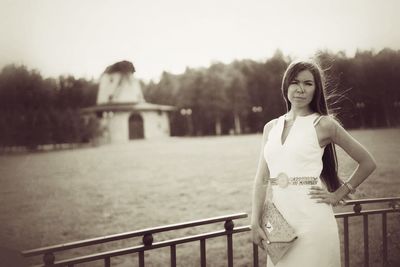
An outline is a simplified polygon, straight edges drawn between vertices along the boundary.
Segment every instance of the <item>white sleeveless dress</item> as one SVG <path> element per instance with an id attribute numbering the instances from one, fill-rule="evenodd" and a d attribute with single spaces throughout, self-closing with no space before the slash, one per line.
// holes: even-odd
<path id="1" fill-rule="evenodd" d="M 267 266 L 286 267 L 306 266 L 311 267 L 340 267 L 340 247 L 338 229 L 332 206 L 324 203 L 317 203 L 308 194 L 311 185 L 293 185 L 289 184 L 286 188 L 282 188 L 277 185 L 272 185 L 272 200 L 291 226 L 295 228 L 298 238 L 295 244 L 275 266 L 268 257 Z M 270 172 L 270 177 L 277 177 L 279 173 L 285 173 L 290 177 L 310 176 L 319 177 L 323 167 L 322 156 L 325 149 L 320 147 L 315 129 L 314 122 L 320 115 L 316 113 L 305 116 L 297 116 L 284 143 L 280 142 L 284 125 L 285 115 L 280 117 L 270 131 L 264 149 L 264 156 Z M 324 186 L 319 178 L 316 186 Z"/>

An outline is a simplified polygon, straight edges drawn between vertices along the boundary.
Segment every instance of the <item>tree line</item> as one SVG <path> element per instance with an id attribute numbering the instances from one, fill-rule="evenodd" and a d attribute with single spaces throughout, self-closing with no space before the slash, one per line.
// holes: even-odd
<path id="1" fill-rule="evenodd" d="M 36 149 L 39 145 L 52 144 L 77 143 L 88 141 L 95 135 L 98 127 L 97 119 L 94 117 L 84 120 L 80 113 L 80 108 L 92 105 L 96 102 L 97 89 L 98 85 L 94 81 L 90 81 L 83 79 L 76 79 L 72 76 L 61 76 L 57 78 L 50 78 L 44 79 L 39 72 L 33 70 L 29 70 L 24 66 L 8 65 L 1 70 L 0 77 L 0 147 L 8 147 L 19 146 L 31 149 Z"/>
<path id="2" fill-rule="evenodd" d="M 178 75 L 164 72 L 159 81 L 141 82 L 145 99 L 149 102 L 176 106 L 178 110 L 170 115 L 172 135 L 194 135 L 199 136 L 210 135 L 252 133 L 261 131 L 265 123 L 285 112 L 285 107 L 280 89 L 283 74 L 291 59 L 278 51 L 274 55 L 263 62 L 245 59 L 226 64 L 217 62 L 206 68 L 187 68 L 184 73 Z M 61 76 L 57 78 L 43 78 L 39 72 L 28 69 L 24 66 L 8 65 L 0 71 L 0 147 L 22 146 L 34 149 L 39 145 L 88 142 L 101 133 L 98 120 L 95 116 L 83 118 L 80 113 L 81 108 L 95 105 L 98 88 L 96 81 L 70 76 Z M 318 52 L 316 58 L 323 69 L 326 76 L 329 97 L 328 104 L 346 128 L 397 127 L 400 123 L 400 51 L 384 49 L 378 52 L 368 51 L 357 51 L 353 57 L 347 57 L 344 52 L 333 53 L 326 51 Z"/>
<path id="3" fill-rule="evenodd" d="M 235 61 L 229 64 L 215 63 L 209 67 L 197 69 L 187 68 L 183 74 L 177 75 L 164 72 L 159 82 L 146 84 L 144 92 L 147 100 L 154 103 L 173 105 L 184 111 L 190 109 L 191 115 L 177 112 L 172 115 L 173 135 L 206 135 L 234 133 L 260 132 L 266 122 L 282 114 L 286 111 L 280 90 L 283 73 L 292 59 L 277 51 L 274 56 L 263 62 L 248 60 Z M 371 128 L 400 126 L 400 51 L 389 49 L 384 49 L 376 53 L 369 51 L 357 51 L 353 57 L 347 57 L 344 52 L 332 53 L 324 50 L 316 53 L 316 59 L 324 71 L 327 86 L 328 98 L 328 103 L 335 116 L 348 128 Z"/>

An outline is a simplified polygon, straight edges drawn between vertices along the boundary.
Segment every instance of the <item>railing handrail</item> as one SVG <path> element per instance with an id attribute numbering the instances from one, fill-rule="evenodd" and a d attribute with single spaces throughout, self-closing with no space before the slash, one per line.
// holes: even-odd
<path id="1" fill-rule="evenodd" d="M 390 197 L 386 198 L 375 198 L 363 199 L 347 200 L 345 201 L 345 205 L 365 204 L 377 203 L 390 202 L 396 201 L 400 201 L 400 197 Z"/>
<path id="2" fill-rule="evenodd" d="M 335 213 L 335 217 L 337 218 L 350 217 L 364 215 L 371 215 L 375 214 L 388 213 L 399 212 L 399 209 L 391 208 L 387 208 L 385 209 L 381 209 L 369 210 L 357 212 L 353 211 L 349 212 Z"/>
<path id="3" fill-rule="evenodd" d="M 221 216 L 198 220 L 191 221 L 175 224 L 161 226 L 134 231 L 94 238 L 77 241 L 34 249 L 22 251 L 22 255 L 26 257 L 34 256 L 49 253 L 82 247 L 92 245 L 96 245 L 119 240 L 151 234 L 170 231 L 190 227 L 200 226 L 202 225 L 226 221 L 227 220 L 232 220 L 236 219 L 247 218 L 248 214 L 243 212 L 230 215 Z"/>
<path id="4" fill-rule="evenodd" d="M 103 259 L 109 257 L 114 257 L 149 250 L 180 244 L 212 238 L 222 236 L 228 233 L 233 234 L 250 231 L 250 226 L 242 226 L 236 227 L 231 231 L 223 230 L 205 233 L 173 239 L 161 241 L 154 243 L 150 246 L 142 245 L 120 249 L 104 252 L 96 253 L 92 254 L 60 261 L 54 262 L 53 266 L 65 266 L 71 264 L 77 264 L 97 260 Z M 43 266 L 42 264 L 37 266 Z"/>

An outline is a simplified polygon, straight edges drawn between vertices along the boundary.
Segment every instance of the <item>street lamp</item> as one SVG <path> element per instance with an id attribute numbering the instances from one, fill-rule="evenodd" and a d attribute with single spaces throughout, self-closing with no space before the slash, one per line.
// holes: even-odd
<path id="1" fill-rule="evenodd" d="M 393 102 L 393 103 L 395 110 L 394 109 L 395 116 L 394 116 L 396 119 L 396 125 L 400 124 L 399 123 L 399 119 L 397 118 L 399 118 L 398 114 L 400 109 L 400 101 L 397 100 Z"/>
<path id="2" fill-rule="evenodd" d="M 263 108 L 260 106 L 253 106 L 252 108 L 252 112 L 257 113 L 258 113 L 262 112 Z"/>
<path id="3" fill-rule="evenodd" d="M 252 107 L 252 111 L 255 115 L 256 121 L 257 132 L 259 132 L 261 127 L 260 126 L 260 114 L 263 110 L 264 109 L 260 106 L 254 106 Z"/>
<path id="4" fill-rule="evenodd" d="M 192 116 L 192 109 L 190 108 L 184 108 L 180 109 L 180 114 L 184 117 L 186 118 L 187 134 L 188 136 L 192 135 L 193 130 L 192 119 L 191 114 Z"/>
<path id="5" fill-rule="evenodd" d="M 182 108 L 180 111 L 181 115 L 186 116 L 190 116 L 192 114 L 192 110 L 190 108 L 184 109 L 186 108 Z"/>
<path id="6" fill-rule="evenodd" d="M 365 107 L 365 103 L 363 102 L 358 102 L 356 103 L 356 107 L 359 111 L 359 113 L 361 120 L 361 128 L 364 128 L 365 127 L 365 123 L 363 114 L 363 110 Z"/>

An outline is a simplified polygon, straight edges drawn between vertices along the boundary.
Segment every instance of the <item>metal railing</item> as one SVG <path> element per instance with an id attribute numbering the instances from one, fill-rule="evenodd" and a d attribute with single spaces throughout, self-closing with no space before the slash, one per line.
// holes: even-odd
<path id="1" fill-rule="evenodd" d="M 229 267 L 233 267 L 233 235 L 242 232 L 247 232 L 252 229 L 248 226 L 235 227 L 233 220 L 245 218 L 249 215 L 245 213 L 232 214 L 234 215 L 223 216 L 200 220 L 146 229 L 113 235 L 79 241 L 24 251 L 22 253 L 24 257 L 43 256 L 43 264 L 38 266 L 66 266 L 71 267 L 81 263 L 91 262 L 100 260 L 104 261 L 104 267 L 111 267 L 111 258 L 123 255 L 138 253 L 139 267 L 145 267 L 145 261 L 144 252 L 150 250 L 166 247 L 170 247 L 170 258 L 171 266 L 176 266 L 176 245 L 191 242 L 200 241 L 200 256 L 201 266 L 206 266 L 206 240 L 214 237 L 226 236 L 227 240 L 227 259 Z M 60 260 L 56 261 L 55 253 L 72 249 L 102 244 L 113 241 L 127 239 L 133 237 L 142 237 L 142 245 L 104 252 L 68 259 Z M 153 242 L 153 234 L 204 225 L 207 225 L 220 222 L 224 222 L 224 230 L 216 231 L 157 242 Z"/>
<path id="2" fill-rule="evenodd" d="M 382 266 L 387 266 L 388 264 L 387 230 L 387 214 L 389 213 L 400 212 L 400 197 L 393 198 L 365 199 L 358 200 L 354 200 L 346 201 L 346 205 L 353 205 L 353 211 L 340 213 L 336 213 L 334 217 L 343 219 L 344 248 L 344 259 L 345 267 L 350 267 L 349 235 L 349 217 L 363 217 L 363 232 L 364 254 L 364 261 L 363 266 L 368 267 L 370 263 L 369 246 L 369 215 L 381 215 L 382 237 Z M 378 203 L 382 204 L 383 203 L 389 204 L 387 208 L 363 210 L 362 205 L 367 204 L 378 204 Z"/>
<path id="3" fill-rule="evenodd" d="M 43 264 L 36 266 L 65 266 L 72 267 L 82 263 L 97 261 L 103 261 L 105 267 L 111 267 L 111 258 L 124 255 L 138 253 L 139 267 L 145 267 L 145 259 L 144 255 L 145 251 L 167 247 L 170 247 L 170 264 L 172 267 L 176 266 L 176 246 L 179 244 L 200 241 L 200 262 L 202 267 L 206 265 L 206 240 L 212 238 L 226 236 L 227 244 L 227 267 L 233 267 L 233 235 L 239 233 L 251 231 L 251 226 L 245 226 L 235 227 L 234 220 L 240 219 L 249 217 L 246 213 L 232 214 L 234 215 L 223 216 L 200 220 L 146 229 L 79 241 L 24 251 L 22 253 L 23 256 L 28 258 L 38 256 L 42 256 Z M 363 216 L 364 250 L 364 266 L 369 266 L 369 262 L 368 215 L 382 214 L 382 239 L 383 245 L 382 260 L 383 266 L 387 266 L 388 260 L 387 235 L 387 213 L 400 212 L 399 204 L 400 202 L 400 197 L 395 198 L 366 199 L 360 200 L 351 200 L 346 202 L 346 206 L 353 205 L 353 211 L 348 212 L 336 213 L 335 217 L 339 219 L 343 219 L 344 261 L 346 267 L 350 266 L 349 235 L 349 217 Z M 56 260 L 55 254 L 64 251 L 79 248 L 102 244 L 114 241 L 127 239 L 133 237 L 142 237 L 142 244 L 131 247 L 92 254 L 82 256 L 68 259 Z M 222 230 L 156 242 L 154 242 L 153 234 L 204 225 L 207 225 L 224 222 L 224 229 Z M 378 203 L 389 203 L 389 208 L 363 210 L 361 205 L 368 204 L 375 204 Z M 253 244 L 253 266 L 258 267 L 259 263 L 258 246 Z"/>

